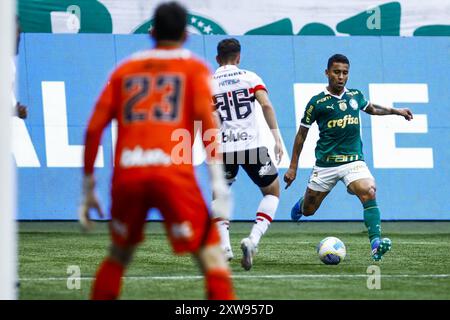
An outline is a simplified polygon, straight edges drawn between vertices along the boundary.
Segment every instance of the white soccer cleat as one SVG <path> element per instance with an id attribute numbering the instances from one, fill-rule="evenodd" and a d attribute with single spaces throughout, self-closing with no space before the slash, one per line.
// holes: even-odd
<path id="1" fill-rule="evenodd" d="M 251 269 L 253 262 L 253 258 L 256 254 L 257 252 L 257 248 L 253 243 L 250 238 L 243 238 L 241 242 L 241 249 L 243 253 L 243 256 L 241 260 L 241 266 L 247 271 Z"/>
<path id="2" fill-rule="evenodd" d="M 225 257 L 227 261 L 231 261 L 234 257 L 234 255 L 231 248 L 229 247 L 223 249 Z"/>

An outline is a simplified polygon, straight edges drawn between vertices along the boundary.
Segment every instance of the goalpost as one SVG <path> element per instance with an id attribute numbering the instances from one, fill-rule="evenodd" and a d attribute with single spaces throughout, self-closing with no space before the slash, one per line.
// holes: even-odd
<path id="1" fill-rule="evenodd" d="M 0 39 L 1 43 L 0 50 L 0 159 L 0 300 L 9 300 L 16 299 L 17 263 L 17 253 L 15 197 L 15 167 L 12 161 L 11 145 L 12 137 L 12 95 L 12 85 L 13 81 L 12 66 L 15 38 L 15 12 L 16 0 L 0 0 Z"/>

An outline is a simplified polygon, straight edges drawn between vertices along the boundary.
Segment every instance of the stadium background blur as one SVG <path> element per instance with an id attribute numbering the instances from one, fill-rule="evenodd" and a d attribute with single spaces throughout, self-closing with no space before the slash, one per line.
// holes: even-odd
<path id="1" fill-rule="evenodd" d="M 376 103 L 398 107 L 410 107 L 416 117 L 410 124 L 394 117 L 371 117 L 362 114 L 362 131 L 366 160 L 377 181 L 379 201 L 382 205 L 383 219 L 394 220 L 450 220 L 450 203 L 446 197 L 435 197 L 439 194 L 449 194 L 450 154 L 450 133 L 448 123 L 450 100 L 448 71 L 450 66 L 448 54 L 450 25 L 445 26 L 438 16 L 446 13 L 449 22 L 449 3 L 441 1 L 442 12 L 436 13 L 436 7 L 416 1 L 393 2 L 379 1 L 342 1 L 342 10 L 327 9 L 328 14 L 319 15 L 326 1 L 296 7 L 295 1 L 284 0 L 273 14 L 269 10 L 271 1 L 265 1 L 251 18 L 259 28 L 249 26 L 236 30 L 235 24 L 247 15 L 248 3 L 240 10 L 230 11 L 231 4 L 218 4 L 212 1 L 186 2 L 190 12 L 190 36 L 187 47 L 206 60 L 216 69 L 215 50 L 218 40 L 236 33 L 243 46 L 241 67 L 257 71 L 266 82 L 275 107 L 285 148 L 285 156 L 279 167 L 282 176 L 288 166 L 294 137 L 305 106 L 310 97 L 322 90 L 326 82 L 324 71 L 328 57 L 337 52 L 347 55 L 352 63 L 348 88 L 360 88 L 367 98 Z M 147 34 L 122 34 L 132 32 L 131 21 L 135 21 L 135 33 L 141 33 L 152 24 L 143 18 L 144 11 L 149 17 L 156 2 L 144 1 L 127 1 L 126 9 L 121 1 L 49 1 L 23 0 L 18 3 L 23 33 L 19 57 L 19 100 L 29 107 L 29 118 L 24 122 L 19 122 L 14 144 L 20 189 L 18 215 L 19 220 L 76 220 L 77 196 L 79 192 L 83 132 L 95 101 L 110 71 L 132 52 L 151 47 Z M 299 178 L 293 188 L 283 192 L 276 220 L 288 220 L 291 206 L 303 191 L 303 180 L 307 178 L 314 161 L 314 146 L 318 128 L 313 128 L 300 161 Z M 346 201 L 338 200 L 347 197 L 344 186 L 340 186 L 326 200 L 320 212 L 312 220 L 361 220 L 360 205 L 356 198 Z M 258 191 L 241 172 L 238 177 L 241 182 L 233 187 L 238 209 L 232 217 L 236 220 L 252 220 L 258 197 L 248 197 Z M 102 202 L 108 207 L 108 189 L 115 132 L 114 128 L 103 136 L 102 150 L 99 155 L 97 171 Z M 194 156 L 200 182 L 204 187 L 205 198 L 210 199 L 201 149 L 195 147 Z M 417 16 L 418 11 L 428 16 L 412 25 L 409 15 Z M 315 21 L 302 26 L 298 35 L 292 35 L 307 18 L 314 14 Z M 286 16 L 289 8 L 299 13 L 289 13 L 289 17 L 275 21 L 277 16 Z M 265 141 L 272 145 L 273 139 L 267 129 Z M 233 17 L 233 22 L 222 13 L 226 8 Z M 64 31 L 77 32 L 81 34 L 65 34 Z M 429 30 L 428 37 L 421 30 Z M 332 24 L 329 15 L 336 19 Z"/>
<path id="2" fill-rule="evenodd" d="M 424 1 L 340 1 L 333 5 L 324 0 L 299 2 L 294 0 L 226 1 L 180 1 L 189 9 L 189 39 L 186 46 L 209 62 L 212 70 L 216 68 L 215 51 L 217 43 L 225 37 L 236 36 L 243 46 L 241 67 L 256 71 L 265 81 L 275 108 L 285 149 L 285 155 L 279 167 L 282 176 L 289 164 L 289 156 L 302 113 L 310 97 L 322 90 L 326 83 L 324 71 L 328 57 L 335 53 L 345 54 L 352 61 L 348 88 L 360 88 L 369 100 L 382 105 L 411 108 L 415 117 L 411 124 L 389 117 L 361 116 L 364 151 L 367 164 L 377 181 L 379 201 L 383 220 L 450 221 L 450 203 L 446 195 L 450 194 L 450 127 L 447 120 L 450 115 L 450 58 L 450 3 L 442 0 Z M 96 98 L 113 67 L 133 52 L 151 47 L 152 43 L 145 33 L 151 25 L 149 18 L 158 1 L 18 0 L 19 14 L 23 33 L 18 60 L 18 100 L 28 106 L 28 120 L 14 122 L 14 156 L 18 170 L 18 219 L 22 221 L 51 220 L 76 220 L 80 193 L 83 133 Z M 318 213 L 304 220 L 313 221 L 331 220 L 362 221 L 361 208 L 357 199 L 348 195 L 341 184 L 325 201 Z M 314 127 L 302 154 L 297 180 L 289 190 L 282 191 L 275 221 L 288 221 L 292 205 L 303 191 L 314 161 Z M 100 199 L 105 209 L 109 208 L 109 184 L 116 131 L 113 125 L 104 135 L 96 169 Z M 251 196 L 259 191 L 243 173 L 238 174 L 239 183 L 232 187 L 236 205 L 233 220 L 253 221 L 258 197 Z M 57 231 L 45 224 L 26 224 L 21 225 L 21 278 L 32 278 L 23 249 L 36 240 L 32 234 L 39 228 L 38 236 Z M 208 203 L 211 198 L 201 149 L 194 147 L 198 178 Z M 300 231 L 310 235 L 308 246 L 328 232 L 345 232 L 345 224 L 333 225 L 315 233 L 307 228 Z M 432 233 L 433 227 L 399 229 L 385 225 L 400 234 Z M 442 241 L 448 245 L 449 233 L 442 232 L 439 237 L 429 241 L 432 248 Z M 273 144 L 270 132 L 265 129 L 269 146 Z M 39 290 L 25 297 L 40 298 Z M 440 263 L 449 264 L 448 252 Z M 62 234 L 74 227 L 61 226 Z M 150 219 L 159 220 L 159 215 L 155 212 Z M 295 227 L 290 226 L 284 229 L 295 233 Z"/>

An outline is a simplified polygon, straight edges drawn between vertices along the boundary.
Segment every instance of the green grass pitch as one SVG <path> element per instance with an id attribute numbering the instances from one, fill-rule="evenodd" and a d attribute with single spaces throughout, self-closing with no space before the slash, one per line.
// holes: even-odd
<path id="1" fill-rule="evenodd" d="M 450 299 L 450 222 L 383 222 L 383 235 L 392 238 L 394 248 L 377 264 L 371 260 L 366 230 L 362 222 L 306 222 L 300 223 L 274 222 L 260 244 L 253 268 L 247 272 L 240 267 L 241 252 L 239 248 L 239 241 L 249 233 L 252 223 L 232 222 L 230 231 L 235 258 L 231 263 L 234 285 L 239 299 L 278 299 L 300 300 L 307 299 Z M 97 223 L 95 231 L 89 234 L 81 233 L 77 222 L 20 222 L 19 227 L 19 299 L 87 299 L 96 269 L 106 253 L 109 240 L 107 223 Z M 197 267 L 189 256 L 173 256 L 160 222 L 147 223 L 146 240 L 139 249 L 123 283 L 121 299 L 204 299 L 204 284 Z M 321 263 L 316 254 L 315 248 L 318 242 L 326 236 L 336 236 L 344 242 L 347 248 L 347 258 L 338 266 L 328 266 Z M 368 276 L 367 267 L 377 265 L 381 272 L 381 289 L 367 289 Z M 68 266 L 79 266 L 81 273 L 80 289 L 68 289 Z"/>

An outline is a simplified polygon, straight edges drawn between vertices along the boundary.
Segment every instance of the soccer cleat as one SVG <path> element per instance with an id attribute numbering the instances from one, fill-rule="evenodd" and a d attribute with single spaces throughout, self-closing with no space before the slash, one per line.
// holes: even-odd
<path id="1" fill-rule="evenodd" d="M 247 271 L 251 269 L 253 262 L 253 258 L 256 254 L 257 252 L 257 248 L 253 243 L 250 238 L 243 238 L 241 242 L 241 249 L 243 253 L 243 256 L 241 260 L 241 266 Z"/>
<path id="2" fill-rule="evenodd" d="M 301 205 L 303 202 L 303 197 L 301 197 L 299 201 L 292 207 L 291 212 L 291 219 L 294 221 L 299 221 L 300 219 L 303 215 L 301 209 Z"/>
<path id="3" fill-rule="evenodd" d="M 392 245 L 392 241 L 388 238 L 382 238 L 381 240 L 378 238 L 373 240 L 371 245 L 372 249 L 372 257 L 374 261 L 380 261 L 385 253 L 391 250 Z"/>
<path id="4" fill-rule="evenodd" d="M 227 247 L 229 248 L 224 248 L 223 251 L 224 249 L 224 254 L 227 261 L 231 261 L 234 257 L 234 255 L 231 248 Z"/>

